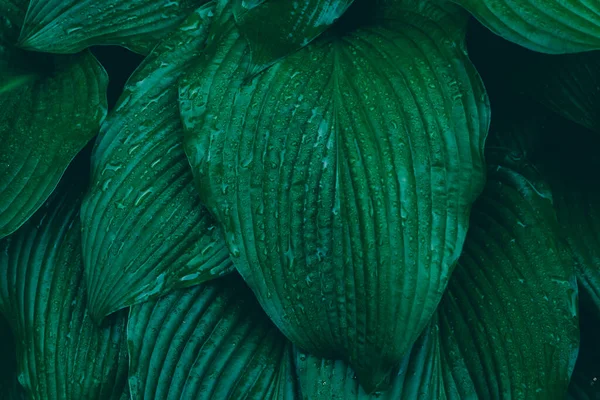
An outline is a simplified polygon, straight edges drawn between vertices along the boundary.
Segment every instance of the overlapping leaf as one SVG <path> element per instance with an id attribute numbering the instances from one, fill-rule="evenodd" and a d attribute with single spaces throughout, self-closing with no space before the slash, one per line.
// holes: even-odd
<path id="1" fill-rule="evenodd" d="M 127 357 L 125 335 L 125 314 L 118 315 L 99 328 L 92 322 L 85 308 L 86 300 L 80 244 L 79 203 L 79 189 L 65 188 L 73 176 L 69 176 L 60 191 L 14 234 L 0 241 L 0 312 L 6 316 L 16 338 L 20 383 L 27 389 L 28 398 L 45 400 L 120 399 L 125 389 L 127 373 Z"/>
<path id="2" fill-rule="evenodd" d="M 279 399 L 294 399 L 297 391 L 294 377 L 291 343 L 281 334 L 264 313 L 245 284 L 239 276 L 231 276 L 212 282 L 186 289 L 176 291 L 160 299 L 132 307 L 128 327 L 128 337 L 131 366 L 129 382 L 133 400 L 142 399 L 254 399 L 258 400 Z"/>
<path id="3" fill-rule="evenodd" d="M 482 23 L 495 33 L 506 39 L 535 51 L 553 54 L 570 53 L 600 49 L 600 5 L 597 1 L 577 0 L 534 0 L 524 1 L 502 0 L 453 0 L 467 9 Z"/>
<path id="4" fill-rule="evenodd" d="M 329 27 L 342 15 L 353 2 L 353 0 L 309 0 L 298 2 L 283 0 L 256 0 L 252 1 L 240 0 L 234 0 L 234 14 L 241 31 L 249 42 L 252 52 L 254 73 L 275 62 L 282 57 L 295 51 L 308 44 Z"/>
<path id="5" fill-rule="evenodd" d="M 94 45 L 118 44 L 143 54 L 149 53 L 156 43 L 179 25 L 189 14 L 209 0 L 108 0 L 99 2 L 94 0 L 31 0 L 19 42 L 21 47 L 34 50 L 55 53 L 75 53 Z"/>
<path id="6" fill-rule="evenodd" d="M 223 239 L 212 218 L 201 204 L 193 184 L 192 172 L 182 147 L 182 128 L 178 111 L 176 82 L 185 65 L 200 53 L 207 35 L 208 24 L 213 6 L 207 5 L 197 10 L 171 35 L 154 50 L 129 80 L 122 96 L 114 111 L 103 124 L 92 158 L 92 182 L 82 207 L 83 243 L 90 312 L 96 321 L 123 307 L 165 294 L 174 288 L 192 285 L 220 275 L 233 268 Z"/>
<path id="7" fill-rule="evenodd" d="M 106 92 L 107 78 L 103 69 L 91 54 L 87 52 L 73 56 L 49 57 L 45 55 L 29 54 L 13 47 L 12 43 L 15 38 L 23 12 L 14 4 L 3 1 L 0 5 L 0 11 L 4 13 L 0 18 L 0 144 L 0 234 L 1 238 L 15 231 L 38 209 L 49 196 L 72 159 L 97 132 L 99 125 L 106 113 Z"/>
<path id="8" fill-rule="evenodd" d="M 391 18 L 317 40 L 246 82 L 251 63 L 248 45 L 232 23 L 207 56 L 210 61 L 198 63 L 181 83 L 180 98 L 187 153 L 203 200 L 222 225 L 234 263 L 276 325 L 302 349 L 320 356 L 342 358 L 350 362 L 367 392 L 384 386 L 391 369 L 400 361 L 432 317 L 460 253 L 467 228 L 470 206 L 483 187 L 484 176 L 482 149 L 489 122 L 487 99 L 477 73 L 470 64 L 463 46 L 465 14 L 455 6 L 407 2 Z"/>

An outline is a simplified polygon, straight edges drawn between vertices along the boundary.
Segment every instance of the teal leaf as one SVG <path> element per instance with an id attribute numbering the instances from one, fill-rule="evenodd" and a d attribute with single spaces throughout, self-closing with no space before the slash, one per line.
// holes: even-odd
<path id="1" fill-rule="evenodd" d="M 464 21 L 464 15 L 458 7 L 441 8 L 432 4 L 399 11 L 396 17 L 337 35 L 320 38 L 247 81 L 251 52 L 233 24 L 221 27 L 223 34 L 207 54 L 209 61 L 200 60 L 183 78 L 180 85 L 180 107 L 184 123 L 185 147 L 202 200 L 221 224 L 235 266 L 252 289 L 270 318 L 296 346 L 317 356 L 343 359 L 351 364 L 367 393 L 386 386 L 391 369 L 399 363 L 432 317 L 463 246 L 471 206 L 484 184 L 483 147 L 489 123 L 489 109 L 483 85 L 465 53 L 464 24 L 454 25 L 455 20 Z"/>
<path id="2" fill-rule="evenodd" d="M 100 328 L 95 325 L 86 310 L 86 298 L 81 251 L 80 226 L 79 220 L 80 190 L 68 184 L 75 179 L 69 175 L 54 195 L 30 220 L 11 236 L 0 241 L 0 313 L 5 315 L 16 338 L 19 372 L 19 381 L 26 389 L 28 398 L 48 400 L 119 399 L 125 389 L 128 367 L 125 334 L 126 317 L 123 313 L 117 315 Z"/>
<path id="3" fill-rule="evenodd" d="M 452 0 L 464 7 L 470 12 L 484 25 L 499 36 L 532 50 L 545 53 L 556 54 L 580 52 L 600 49 L 600 3 L 596 1 L 574 0 L 534 0 L 524 1 L 502 0 Z"/>
<path id="4" fill-rule="evenodd" d="M 234 14 L 240 30 L 248 41 L 251 49 L 255 72 L 259 71 L 272 64 L 281 58 L 307 45 L 333 24 L 348 8 L 355 0 L 310 0 L 300 1 L 278 0 L 234 0 Z"/>
<path id="5" fill-rule="evenodd" d="M 89 299 L 88 307 L 93 318 L 97 321 L 117 310 L 165 294 L 177 287 L 190 286 L 226 273 L 233 268 L 220 230 L 200 202 L 193 183 L 192 173 L 183 149 L 183 135 L 177 102 L 177 79 L 189 61 L 201 53 L 206 38 L 212 6 L 208 5 L 197 10 L 174 32 L 153 50 L 129 80 L 116 107 L 103 124 L 92 157 L 92 182 L 82 205 L 83 248 Z"/>
<path id="6" fill-rule="evenodd" d="M 207 0 L 108 0 L 99 2 L 95 0 L 31 0 L 19 41 L 21 48 L 54 53 L 76 53 L 93 45 L 121 45 L 133 51 L 143 54 L 149 53 L 156 43 L 182 22 L 195 9 L 207 2 Z"/>
<path id="7" fill-rule="evenodd" d="M 217 399 L 221 400 L 254 399 L 294 399 L 296 391 L 291 345 L 266 316 L 250 291 L 239 276 L 231 276 L 190 288 L 175 291 L 165 297 L 132 307 L 128 327 L 129 352 L 131 359 L 129 381 L 133 400 L 142 399 Z"/>
<path id="8" fill-rule="evenodd" d="M 88 51 L 77 55 L 52 57 L 40 54 L 28 54 L 3 42 L 0 36 L 0 144 L 0 232 L 1 238 L 15 231 L 43 204 L 55 187 L 72 159 L 98 131 L 107 109 L 106 98 L 107 77 L 103 68 Z"/>

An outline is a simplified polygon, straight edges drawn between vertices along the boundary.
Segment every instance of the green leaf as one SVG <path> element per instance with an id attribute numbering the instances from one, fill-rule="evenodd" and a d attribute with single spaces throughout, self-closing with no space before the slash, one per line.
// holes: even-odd
<path id="1" fill-rule="evenodd" d="M 390 400 L 429 399 L 442 400 L 443 390 L 441 383 L 439 337 L 439 330 L 435 319 L 426 327 L 420 338 L 416 341 L 411 350 L 403 359 L 397 372 L 394 376 L 391 387 L 387 391 L 370 395 L 366 393 L 358 383 L 354 372 L 344 361 L 323 359 L 296 350 L 296 371 L 301 387 L 301 398 L 307 400 L 365 400 L 369 399 Z"/>
<path id="2" fill-rule="evenodd" d="M 159 299 L 132 307 L 128 327 L 129 354 L 131 358 L 129 383 L 133 400 L 146 399 L 294 399 L 296 391 L 291 345 L 266 316 L 250 291 L 239 276 L 231 276 L 208 283 L 177 291 Z"/>
<path id="3" fill-rule="evenodd" d="M 106 97 L 107 77 L 103 68 L 88 51 L 77 55 L 51 57 L 40 54 L 29 54 L 5 44 L 0 39 L 0 112 L 0 209 L 0 238 L 14 232 L 43 204 L 55 187 L 72 159 L 98 131 L 99 126 L 106 114 Z"/>
<path id="4" fill-rule="evenodd" d="M 100 328 L 93 323 L 86 310 L 86 299 L 81 252 L 80 226 L 79 219 L 80 191 L 68 184 L 74 180 L 74 176 L 67 176 L 54 196 L 23 226 L 11 236 L 0 241 L 0 312 L 5 315 L 16 337 L 20 383 L 25 387 L 29 398 L 46 400 L 119 399 L 125 389 L 128 365 L 125 336 L 125 314 L 117 315 Z"/>
<path id="5" fill-rule="evenodd" d="M 201 198 L 222 225 L 235 265 L 275 324 L 299 347 L 318 356 L 343 359 L 351 364 L 367 393 L 384 386 L 391 369 L 399 363 L 432 317 L 463 246 L 470 206 L 483 188 L 484 174 L 482 150 L 489 123 L 489 110 L 483 84 L 467 57 L 464 45 L 464 24 L 454 25 L 455 20 L 465 21 L 459 7 L 442 8 L 430 3 L 415 10 L 399 10 L 395 19 L 383 20 L 362 28 L 322 38 L 283 59 L 248 82 L 250 49 L 233 24 L 222 27 L 223 35 L 208 53 L 208 61 L 200 60 L 181 81 L 180 104 L 184 124 L 186 153 L 192 166 Z"/>
<path id="6" fill-rule="evenodd" d="M 121 45 L 133 51 L 143 54 L 149 53 L 156 43 L 177 26 L 192 12 L 208 0 L 107 0 L 100 2 L 93 0 L 31 0 L 19 41 L 21 48 L 54 53 L 76 53 L 93 45 Z"/>
<path id="7" fill-rule="evenodd" d="M 83 245 L 90 313 L 96 321 L 121 308 L 163 295 L 178 287 L 189 286 L 216 277 L 233 269 L 224 240 L 213 219 L 201 204 L 195 189 L 191 170 L 182 146 L 182 127 L 179 116 L 176 81 L 189 60 L 200 55 L 203 48 L 213 7 L 209 5 L 196 10 L 177 30 L 155 48 L 129 80 L 115 109 L 103 124 L 92 158 L 92 182 L 82 206 Z"/>
<path id="8" fill-rule="evenodd" d="M 461 257 L 439 308 L 440 336 L 443 359 L 444 387 L 448 399 L 476 398 L 553 399 L 564 399 L 578 349 L 577 289 L 572 260 L 567 256 L 560 236 L 550 188 L 537 169 L 518 151 L 492 150 L 486 157 L 488 164 L 488 182 L 482 195 L 472 208 L 469 231 Z"/>
<path id="9" fill-rule="evenodd" d="M 248 41 L 251 48 L 255 73 L 274 63 L 279 59 L 307 45 L 322 33 L 330 26 L 344 13 L 354 0 L 308 0 L 297 2 L 286 0 L 234 0 L 234 14 L 240 30 Z"/>
<path id="10" fill-rule="evenodd" d="M 555 54 L 581 52 L 600 49 L 600 3 L 596 1 L 574 0 L 534 0 L 524 1 L 502 0 L 452 0 L 464 7 L 470 12 L 484 25 L 499 36 L 532 50 L 545 53 Z"/>

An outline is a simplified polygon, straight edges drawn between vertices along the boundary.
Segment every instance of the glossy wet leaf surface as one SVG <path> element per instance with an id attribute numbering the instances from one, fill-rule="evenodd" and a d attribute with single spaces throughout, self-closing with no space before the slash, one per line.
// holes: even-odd
<path id="1" fill-rule="evenodd" d="M 86 310 L 86 298 L 81 251 L 80 226 L 78 213 L 82 188 L 69 184 L 73 177 L 68 176 L 50 200 L 24 225 L 14 234 L 0 241 L 0 313 L 4 314 L 16 338 L 19 374 L 19 381 L 25 388 L 29 399 L 120 399 L 125 389 L 128 363 L 125 336 L 126 315 L 122 313 L 113 317 L 101 327 L 95 326 Z"/>
<path id="2" fill-rule="evenodd" d="M 207 0 L 111 0 L 98 2 L 93 0 L 31 0 L 19 41 L 22 48 L 53 53 L 76 53 L 92 45 L 118 44 L 143 54 L 149 53 L 156 43 L 174 29 L 192 12 Z"/>
<path id="3" fill-rule="evenodd" d="M 150 398 L 159 399 L 272 399 L 291 400 L 296 398 L 296 386 L 293 368 L 292 346 L 265 315 L 250 290 L 237 274 L 216 281 L 176 291 L 160 299 L 132 307 L 128 327 L 128 340 L 131 359 L 129 383 L 133 400 Z"/>
<path id="4" fill-rule="evenodd" d="M 431 5 L 401 8 L 393 19 L 315 41 L 247 82 L 252 56 L 244 37 L 239 35 L 233 23 L 223 25 L 221 37 L 209 51 L 208 63 L 200 61 L 181 83 L 180 100 L 185 132 L 185 146 L 201 197 L 222 226 L 235 265 L 277 326 L 299 347 L 318 356 L 343 358 L 351 364 L 367 391 L 388 385 L 390 371 L 410 348 L 435 311 L 462 248 L 470 206 L 482 189 L 484 178 L 482 151 L 489 121 L 487 99 L 478 76 L 463 51 L 465 13 L 457 7 Z"/>
<path id="5" fill-rule="evenodd" d="M 193 13 L 179 29 L 158 45 L 131 77 L 116 107 L 103 124 L 92 157 L 92 181 L 84 200 L 82 210 L 83 244 L 90 313 L 98 321 L 116 310 L 166 294 L 174 288 L 188 286 L 217 277 L 233 268 L 219 228 L 200 202 L 192 181 L 192 173 L 183 149 L 183 135 L 177 104 L 177 79 L 190 59 L 197 57 L 204 45 L 212 7 L 206 6 Z"/>
<path id="6" fill-rule="evenodd" d="M 28 53 L 14 47 L 11 43 L 18 23 L 0 18 L 0 60 L 0 61 L 0 170 L 0 238 L 14 232 L 43 204 L 57 184 L 72 159 L 98 131 L 100 125 L 106 114 L 106 95 L 107 77 L 103 68 L 88 51 L 72 56 L 52 56 Z"/>

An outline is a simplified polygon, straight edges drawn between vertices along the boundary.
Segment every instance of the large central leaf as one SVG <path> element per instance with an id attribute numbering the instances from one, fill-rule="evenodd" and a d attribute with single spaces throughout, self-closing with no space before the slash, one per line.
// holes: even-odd
<path id="1" fill-rule="evenodd" d="M 463 43 L 465 15 L 457 8 L 409 1 L 386 20 L 375 21 L 370 26 L 321 38 L 277 63 L 247 83 L 246 79 L 251 67 L 250 49 L 232 23 L 221 28 L 224 33 L 209 54 L 210 62 L 202 61 L 185 77 L 179 90 L 187 151 L 202 198 L 223 228 L 235 265 L 279 328 L 301 348 L 321 356 L 340 357 L 350 362 L 368 391 L 379 387 L 428 323 L 439 301 L 462 247 L 467 227 L 470 206 L 482 189 L 484 178 L 482 149 L 489 122 L 487 99 L 479 77 L 467 58 Z"/>

